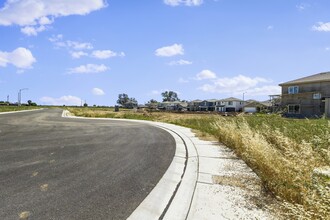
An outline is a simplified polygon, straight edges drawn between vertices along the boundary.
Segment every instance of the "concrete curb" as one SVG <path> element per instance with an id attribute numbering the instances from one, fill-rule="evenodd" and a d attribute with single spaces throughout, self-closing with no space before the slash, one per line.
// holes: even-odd
<path id="1" fill-rule="evenodd" d="M 28 110 L 15 111 L 5 112 L 0 112 L 0 114 L 6 114 L 21 113 L 25 112 L 38 111 L 45 109 L 43 108 L 40 109 Z"/>
<path id="2" fill-rule="evenodd" d="M 130 220 L 151 219 L 166 219 L 170 220 L 179 219 L 187 219 L 194 195 L 198 177 L 198 155 L 194 143 L 189 139 L 195 135 L 187 128 L 165 123 L 146 121 L 122 119 L 98 118 L 88 118 L 71 116 L 70 111 L 64 110 L 61 117 L 72 118 L 100 120 L 132 121 L 151 125 L 165 130 L 172 135 L 176 142 L 176 152 L 171 164 L 159 182 L 145 199 L 135 210 L 128 219 Z"/>
<path id="3" fill-rule="evenodd" d="M 161 128 L 169 132 L 176 139 L 176 153 L 171 164 L 163 177 L 156 186 L 140 205 L 135 210 L 128 219 L 133 220 L 147 219 L 192 220 L 245 219 L 277 219 L 268 209 L 259 205 L 264 203 L 262 194 L 261 185 L 254 184 L 261 181 L 258 177 L 246 163 L 238 158 L 233 151 L 217 142 L 199 140 L 189 128 L 164 123 L 136 120 L 128 120 L 135 122 L 149 124 L 153 126 Z M 117 120 L 128 121 L 127 119 L 100 119 L 103 120 Z M 64 117 L 70 113 L 63 113 Z M 258 197 L 260 200 L 256 201 Z"/>

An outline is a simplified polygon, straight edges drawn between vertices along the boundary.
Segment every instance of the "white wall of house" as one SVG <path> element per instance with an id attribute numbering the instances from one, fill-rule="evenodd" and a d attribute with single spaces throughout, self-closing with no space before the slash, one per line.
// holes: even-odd
<path id="1" fill-rule="evenodd" d="M 218 107 L 217 106 L 216 111 L 222 112 L 225 112 L 226 110 L 226 108 L 234 108 L 236 112 L 242 109 L 243 109 L 243 102 L 241 101 L 220 101 L 215 104 L 218 106 L 225 106 L 223 107 Z"/>

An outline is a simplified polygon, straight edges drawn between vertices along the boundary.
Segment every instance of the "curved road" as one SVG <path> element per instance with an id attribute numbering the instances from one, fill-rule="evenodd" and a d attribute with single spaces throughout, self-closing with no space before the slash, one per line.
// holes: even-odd
<path id="1" fill-rule="evenodd" d="M 143 200 L 158 182 L 172 161 L 175 151 L 175 142 L 172 136 L 163 130 L 146 124 L 120 121 L 75 119 L 61 118 L 62 109 L 48 109 L 47 110 L 0 115 L 0 219 L 8 220 L 27 219 L 126 219 Z"/>

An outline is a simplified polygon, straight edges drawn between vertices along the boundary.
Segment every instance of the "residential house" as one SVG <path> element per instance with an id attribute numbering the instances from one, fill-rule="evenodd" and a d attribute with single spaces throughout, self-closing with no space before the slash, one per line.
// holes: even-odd
<path id="1" fill-rule="evenodd" d="M 268 101 L 263 102 L 259 102 L 254 100 L 252 101 L 250 101 L 245 104 L 243 108 L 243 112 L 248 113 L 255 113 L 267 110 L 269 105 L 269 101 L 267 102 Z"/>
<path id="2" fill-rule="evenodd" d="M 219 100 L 216 102 L 216 106 L 215 110 L 218 112 L 237 112 L 242 111 L 244 105 L 244 101 L 233 97 L 228 98 Z"/>
<path id="3" fill-rule="evenodd" d="M 187 110 L 190 111 L 198 111 L 200 110 L 199 107 L 202 102 L 202 100 L 194 100 L 190 102 L 189 102 L 187 106 Z"/>
<path id="4" fill-rule="evenodd" d="M 280 84 L 282 90 L 281 103 L 282 107 L 286 107 L 286 111 L 285 115 L 295 117 L 319 117 L 325 114 L 328 117 L 330 117 L 330 71 L 321 73 L 294 80 Z"/>
<path id="5" fill-rule="evenodd" d="M 214 99 L 208 99 L 210 100 L 205 100 L 200 103 L 199 108 L 200 111 L 215 111 L 216 109 L 216 104 L 218 100 Z"/>
<path id="6" fill-rule="evenodd" d="M 166 101 L 158 104 L 158 108 L 159 110 L 170 111 L 183 111 L 187 110 L 188 103 L 187 102 L 175 101 Z"/>

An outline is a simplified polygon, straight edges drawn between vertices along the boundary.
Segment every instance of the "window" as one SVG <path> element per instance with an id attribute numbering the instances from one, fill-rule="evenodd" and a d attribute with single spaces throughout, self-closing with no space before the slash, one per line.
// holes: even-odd
<path id="1" fill-rule="evenodd" d="M 288 94 L 295 94 L 299 93 L 299 86 L 289 86 L 288 89 Z"/>
<path id="2" fill-rule="evenodd" d="M 321 99 L 321 94 L 319 93 L 314 93 L 313 95 L 313 99 Z"/>
<path id="3" fill-rule="evenodd" d="M 228 101 L 228 105 L 233 105 L 233 102 L 232 101 Z"/>
<path id="4" fill-rule="evenodd" d="M 300 112 L 300 105 L 288 105 L 288 113 L 291 114 L 299 114 Z"/>

